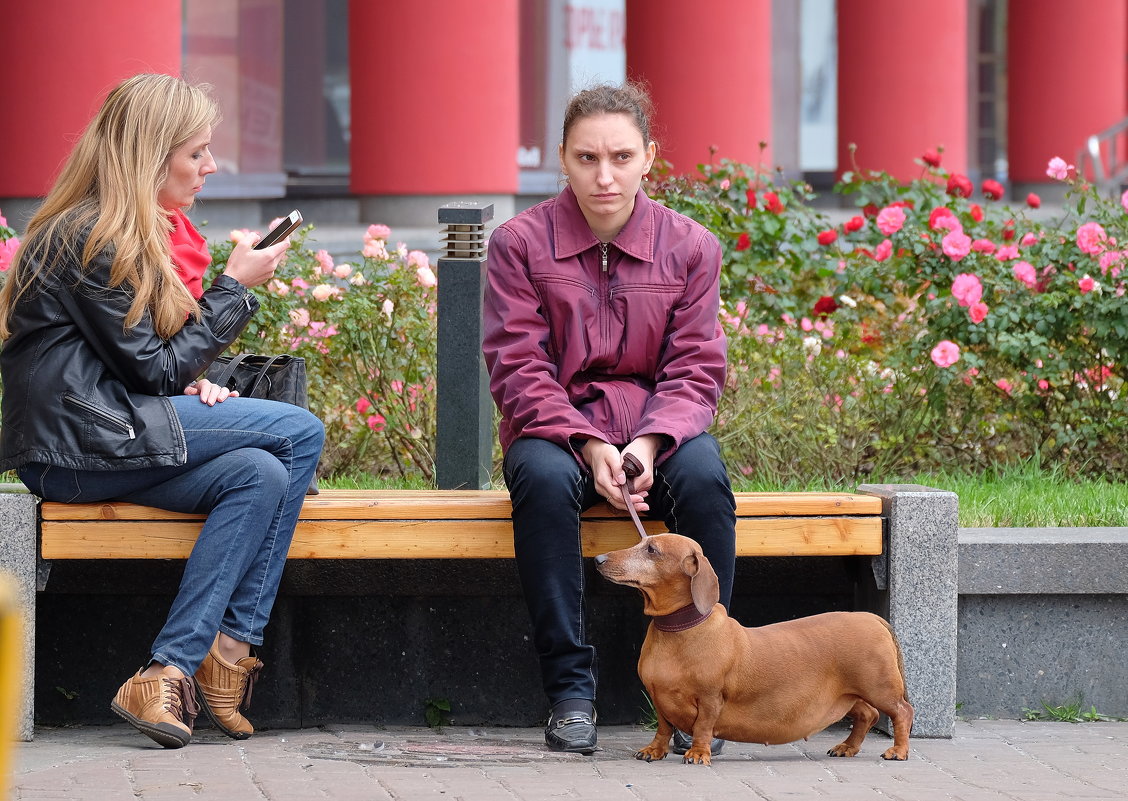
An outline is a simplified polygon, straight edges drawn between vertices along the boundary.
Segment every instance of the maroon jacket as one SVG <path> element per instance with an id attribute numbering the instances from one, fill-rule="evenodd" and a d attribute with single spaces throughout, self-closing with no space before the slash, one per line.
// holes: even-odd
<path id="1" fill-rule="evenodd" d="M 620 446 L 643 434 L 666 435 L 671 446 L 658 457 L 660 462 L 683 442 L 703 432 L 712 422 L 725 375 L 726 343 L 718 319 L 721 252 L 717 239 L 701 225 L 653 201 L 639 190 L 631 218 L 610 245 L 602 246 L 588 226 L 570 187 L 555 197 L 521 213 L 494 230 L 489 243 L 483 350 L 490 376 L 490 390 L 502 416 L 499 433 L 503 450 L 519 437 L 538 437 L 572 449 L 573 441 L 597 437 Z"/>

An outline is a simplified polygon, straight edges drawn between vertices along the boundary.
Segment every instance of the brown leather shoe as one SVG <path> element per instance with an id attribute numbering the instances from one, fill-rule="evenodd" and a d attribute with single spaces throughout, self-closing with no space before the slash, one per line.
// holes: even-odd
<path id="1" fill-rule="evenodd" d="M 142 678 L 139 672 L 123 684 L 111 703 L 111 710 L 126 720 L 143 733 L 166 748 L 181 748 L 190 741 L 198 708 L 196 704 L 194 682 L 190 677 L 176 679 L 165 676 Z"/>
<path id="2" fill-rule="evenodd" d="M 219 654 L 217 642 L 213 644 L 207 656 L 194 676 L 200 705 L 215 725 L 226 735 L 235 739 L 247 739 L 255 729 L 241 713 L 249 708 L 254 683 L 264 664 L 252 655 L 238 660 L 234 665 L 227 661 Z"/>

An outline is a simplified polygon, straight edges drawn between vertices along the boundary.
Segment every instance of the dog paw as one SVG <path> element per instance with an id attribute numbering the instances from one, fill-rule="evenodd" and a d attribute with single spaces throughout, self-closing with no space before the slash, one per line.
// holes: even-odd
<path id="1" fill-rule="evenodd" d="M 891 747 L 882 754 L 882 759 L 892 761 L 904 761 L 908 759 L 908 750 L 906 749 L 900 751 L 894 747 Z"/>
<path id="2" fill-rule="evenodd" d="M 827 755 L 834 757 L 853 757 L 861 750 L 857 747 L 848 746 L 846 743 L 841 743 L 828 750 Z"/>
<path id="3" fill-rule="evenodd" d="M 649 762 L 661 760 L 667 755 L 667 751 L 649 746 L 633 753 L 635 759 Z"/>
<path id="4" fill-rule="evenodd" d="M 686 753 L 683 758 L 683 763 L 688 764 L 692 764 L 711 765 L 711 753 L 709 748 L 691 747 Z"/>

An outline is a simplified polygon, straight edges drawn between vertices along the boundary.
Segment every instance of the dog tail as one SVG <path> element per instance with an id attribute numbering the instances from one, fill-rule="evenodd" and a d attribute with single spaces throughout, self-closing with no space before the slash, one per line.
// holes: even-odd
<path id="1" fill-rule="evenodd" d="M 883 618 L 878 617 L 888 632 L 895 647 L 898 669 L 902 680 L 902 684 L 904 688 L 904 701 L 911 703 L 908 694 L 908 686 L 905 678 L 904 661 L 901 646 L 897 637 L 890 623 Z"/>

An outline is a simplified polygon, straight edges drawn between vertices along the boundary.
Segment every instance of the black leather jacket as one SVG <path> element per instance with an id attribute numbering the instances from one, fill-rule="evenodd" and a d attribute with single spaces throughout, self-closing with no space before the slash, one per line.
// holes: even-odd
<path id="1" fill-rule="evenodd" d="M 187 454 L 183 431 L 168 396 L 179 395 L 237 337 L 259 306 L 253 295 L 235 279 L 220 274 L 200 300 L 202 320 L 190 319 L 180 331 L 167 341 L 157 334 L 148 315 L 126 333 L 122 324 L 133 297 L 125 287 L 109 287 L 110 254 L 107 250 L 84 271 L 75 260 L 62 259 L 50 274 L 44 273 L 20 299 L 9 322 L 12 333 L 0 352 L 0 374 L 3 380 L 0 470 L 12 469 L 33 461 L 75 469 L 137 469 L 185 464 Z M 81 253 L 83 242 L 76 242 L 70 253 Z"/>

